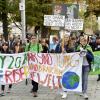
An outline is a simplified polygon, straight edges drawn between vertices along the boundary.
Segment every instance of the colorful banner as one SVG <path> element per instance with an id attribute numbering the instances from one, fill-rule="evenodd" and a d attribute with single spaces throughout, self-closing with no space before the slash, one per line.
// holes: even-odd
<path id="1" fill-rule="evenodd" d="M 94 63 L 93 61 L 91 68 L 92 66 L 92 69 L 90 73 L 91 74 L 93 75 L 100 74 L 100 51 L 95 51 L 94 54 Z"/>
<path id="2" fill-rule="evenodd" d="M 81 92 L 82 90 L 82 83 L 81 79 L 82 67 L 82 57 L 80 57 L 79 53 L 62 54 L 51 54 L 47 53 L 47 54 L 40 53 L 36 54 L 32 53 L 29 53 L 28 56 L 29 68 L 30 74 L 30 78 L 35 81 L 44 86 L 47 86 L 51 88 L 62 88 L 66 91 L 74 91 Z"/>
<path id="3" fill-rule="evenodd" d="M 29 73 L 28 72 L 27 67 L 28 69 L 27 65 L 28 67 L 27 54 L 25 53 L 21 53 L 17 54 L 0 54 L 0 84 L 8 84 L 17 83 L 21 81 L 22 81 L 27 78 Z"/>
<path id="4" fill-rule="evenodd" d="M 52 88 L 52 89 L 57 88 L 63 88 L 65 92 L 66 91 L 70 91 L 81 92 L 82 90 L 82 83 L 81 79 L 82 67 L 83 58 L 81 57 L 80 57 L 79 53 L 70 53 L 62 54 L 38 53 L 21 53 L 17 54 L 0 54 L 0 84 L 11 84 L 20 82 L 27 78 L 29 78 L 35 81 L 44 86 Z"/>

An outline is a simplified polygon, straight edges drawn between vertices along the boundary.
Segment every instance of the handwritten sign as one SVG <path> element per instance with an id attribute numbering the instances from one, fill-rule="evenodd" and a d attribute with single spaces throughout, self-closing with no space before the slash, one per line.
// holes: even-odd
<path id="1" fill-rule="evenodd" d="M 44 15 L 44 26 L 53 26 L 64 27 L 65 17 L 66 16 L 60 15 Z"/>
<path id="2" fill-rule="evenodd" d="M 29 53 L 28 55 L 30 76 L 31 79 L 35 81 L 44 86 L 47 86 L 51 88 L 59 88 L 63 87 L 63 80 L 61 83 L 61 79 L 65 80 L 67 79 L 63 78 L 63 74 L 66 70 L 66 72 L 71 72 L 72 74 L 67 75 L 72 78 L 69 80 L 73 80 L 73 82 L 75 81 L 75 82 L 78 81 L 77 83 L 78 85 L 74 88 L 76 89 L 70 89 L 64 88 L 64 90 L 73 91 L 77 91 L 81 92 L 82 91 L 81 82 L 81 74 L 82 70 L 81 72 L 82 66 L 82 59 L 79 55 L 79 53 L 62 54 L 44 54 L 38 53 L 40 54 Z M 74 83 L 72 84 L 72 85 L 73 87 Z M 70 84 L 72 83 L 67 83 Z"/>
<path id="3" fill-rule="evenodd" d="M 65 24 L 65 29 L 72 30 L 83 30 L 83 19 L 66 19 Z"/>
<path id="4" fill-rule="evenodd" d="M 18 54 L 0 54 L 0 84 L 8 84 L 17 83 L 23 80 L 23 79 L 27 79 L 26 78 L 27 75 L 25 75 L 29 72 L 26 73 L 26 69 L 28 71 L 26 68 L 27 65 L 28 67 L 27 53 L 20 53 Z"/>
<path id="5" fill-rule="evenodd" d="M 82 85 L 81 87 L 82 81 L 81 82 L 82 65 L 83 59 L 84 58 L 80 57 L 79 53 L 70 53 L 62 54 L 38 53 L 34 53 L 28 52 L 30 53 L 26 53 L 10 54 L 0 54 L 0 84 L 11 84 L 20 82 L 27 78 L 29 78 L 35 81 L 44 86 L 49 87 L 54 89 L 57 88 L 63 88 L 65 92 L 66 91 L 74 91 L 81 92 L 82 90 Z M 65 86 L 66 83 L 66 88 Z"/>

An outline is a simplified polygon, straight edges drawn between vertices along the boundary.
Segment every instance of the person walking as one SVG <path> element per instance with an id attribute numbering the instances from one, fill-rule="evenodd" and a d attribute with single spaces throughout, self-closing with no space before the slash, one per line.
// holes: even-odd
<path id="1" fill-rule="evenodd" d="M 64 36 L 61 42 L 62 43 L 58 43 L 55 49 L 55 53 L 68 53 L 75 52 L 75 38 L 70 37 L 70 35 L 68 34 L 64 34 Z M 66 91 L 61 90 L 63 89 L 58 90 L 61 92 L 59 93 L 63 96 L 60 98 L 64 99 L 68 97 L 67 96 L 68 92 Z"/>
<path id="2" fill-rule="evenodd" d="M 9 54 L 10 52 L 9 53 L 9 48 L 8 44 L 9 46 L 8 42 L 5 41 L 2 45 L 1 52 L 1 53 L 5 54 Z M 5 96 L 5 85 L 1 85 L 1 91 L 0 96 Z M 12 84 L 9 84 L 8 90 L 7 93 L 10 93 L 12 86 Z"/>
<path id="3" fill-rule="evenodd" d="M 28 51 L 30 51 L 34 53 L 38 53 L 42 52 L 43 48 L 42 50 L 42 45 L 38 42 L 37 37 L 34 35 L 32 35 L 30 41 L 26 46 L 25 48 L 25 52 Z M 32 92 L 34 97 L 37 97 L 38 85 L 38 83 L 33 80 L 32 81 L 32 85 L 33 87 L 31 92 Z"/>
<path id="4" fill-rule="evenodd" d="M 80 56 L 83 56 L 82 72 L 82 94 L 79 95 L 82 96 L 85 98 L 83 99 L 88 99 L 87 91 L 88 85 L 88 78 L 89 72 L 91 69 L 91 63 L 93 60 L 93 55 L 91 46 L 88 44 L 88 37 L 84 35 L 80 36 L 79 44 L 80 43 L 77 48 L 77 51 L 80 51 Z"/>

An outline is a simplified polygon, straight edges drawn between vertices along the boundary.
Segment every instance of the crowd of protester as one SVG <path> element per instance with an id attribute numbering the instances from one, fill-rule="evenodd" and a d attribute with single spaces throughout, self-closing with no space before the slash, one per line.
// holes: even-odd
<path id="1" fill-rule="evenodd" d="M 98 34 L 97 36 L 95 35 L 89 36 L 84 33 L 83 33 L 78 36 L 78 37 L 72 34 L 65 34 L 62 39 L 57 36 L 53 37 L 52 40 L 52 48 L 50 48 L 50 44 L 49 39 L 45 38 L 37 40 L 37 39 L 36 35 L 33 35 L 31 34 L 27 36 L 27 42 L 25 46 L 23 46 L 21 39 L 18 37 L 14 37 L 13 34 L 9 34 L 8 41 L 5 41 L 3 37 L 4 36 L 0 36 L 0 52 L 3 53 L 10 53 L 10 54 L 14 53 L 18 53 L 26 51 L 31 51 L 35 53 L 64 53 L 79 52 L 84 51 L 88 52 L 89 51 L 91 52 L 96 51 L 100 51 L 100 37 Z M 85 56 L 83 57 L 82 74 L 82 92 L 81 96 L 85 97 L 83 98 L 88 98 L 87 92 L 88 78 L 89 71 L 91 70 L 91 61 Z M 31 92 L 32 93 L 34 97 L 35 97 L 39 96 L 37 95 L 38 87 L 38 83 L 32 80 L 32 87 L 33 85 Z M 1 87 L 1 91 L 0 95 L 3 96 L 5 95 L 5 85 L 2 85 Z M 62 98 L 66 98 L 67 96 L 67 92 L 63 91 L 62 92 Z M 8 93 L 9 93 L 12 87 L 12 84 L 10 84 L 8 88 Z M 98 75 L 98 77 L 97 81 L 100 81 L 100 75 Z"/>

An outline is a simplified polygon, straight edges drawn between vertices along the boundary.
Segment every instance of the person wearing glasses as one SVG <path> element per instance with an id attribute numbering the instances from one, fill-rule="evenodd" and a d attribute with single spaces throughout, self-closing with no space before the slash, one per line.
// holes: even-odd
<path id="1" fill-rule="evenodd" d="M 30 42 L 26 45 L 25 50 L 25 52 L 30 51 L 34 53 L 38 53 L 42 52 L 43 48 L 42 50 L 42 45 L 38 42 L 37 37 L 34 35 L 32 35 L 30 39 Z M 33 87 L 31 91 L 33 93 L 33 97 L 37 97 L 38 85 L 38 83 L 33 80 L 32 81 L 32 85 Z"/>

